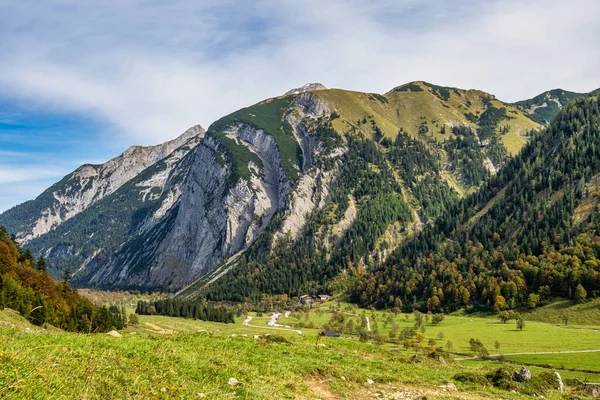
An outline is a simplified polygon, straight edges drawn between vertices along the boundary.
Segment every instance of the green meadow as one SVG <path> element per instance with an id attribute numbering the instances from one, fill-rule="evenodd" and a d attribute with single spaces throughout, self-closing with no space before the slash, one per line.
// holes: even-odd
<path id="1" fill-rule="evenodd" d="M 53 329 L 42 331 L 11 310 L 0 310 L 0 399 L 144 399 L 148 398 L 169 399 L 205 398 L 210 399 L 344 399 L 387 398 L 522 399 L 536 393 L 552 399 L 561 399 L 564 395 L 556 391 L 533 392 L 529 389 L 510 391 L 479 382 L 466 382 L 454 379 L 460 372 L 482 377 L 500 368 L 518 370 L 522 363 L 538 365 L 529 367 L 535 377 L 557 369 L 565 380 L 600 382 L 600 353 L 535 354 L 540 352 L 593 350 L 600 347 L 600 332 L 572 325 L 567 326 L 527 320 L 523 331 L 517 330 L 514 321 L 504 324 L 493 317 L 476 315 L 449 315 L 437 326 L 425 321 L 423 333 L 427 347 L 433 338 L 436 347 L 445 348 L 449 340 L 453 345 L 443 360 L 425 355 L 422 351 L 392 343 L 361 342 L 356 335 L 343 334 L 338 338 L 318 337 L 321 330 L 329 325 L 333 316 L 340 311 L 360 325 L 361 314 L 368 318 L 372 333 L 376 328 L 380 335 L 387 338 L 394 324 L 401 330 L 414 325 L 414 316 L 381 311 L 363 310 L 344 302 L 328 301 L 313 307 L 309 312 L 291 313 L 287 318 L 283 309 L 277 322 L 292 328 L 267 326 L 272 313 L 241 315 L 233 325 L 162 316 L 139 316 L 139 323 L 120 332 L 121 337 L 112 337 L 106 334 L 76 334 Z M 491 354 L 506 354 L 503 362 L 475 359 L 469 345 L 470 338 L 479 339 Z M 447 384 L 455 384 L 458 390 L 445 388 Z M 237 380 L 237 384 L 230 385 L 230 378 Z"/>

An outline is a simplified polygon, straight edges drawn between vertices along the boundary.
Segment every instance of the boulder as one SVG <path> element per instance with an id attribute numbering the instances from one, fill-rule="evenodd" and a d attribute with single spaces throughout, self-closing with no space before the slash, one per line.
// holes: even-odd
<path id="1" fill-rule="evenodd" d="M 230 379 L 229 377 L 228 384 L 232 386 L 236 386 L 240 384 L 240 382 L 235 378 L 231 377 Z"/>
<path id="2" fill-rule="evenodd" d="M 531 372 L 526 368 L 524 367 L 523 366 L 519 372 L 515 372 L 512 377 L 512 380 L 518 382 L 525 382 L 530 380 L 531 378 Z"/>
<path id="3" fill-rule="evenodd" d="M 564 390 L 564 384 L 562 380 L 561 375 L 556 371 L 555 370 L 554 375 L 557 381 L 558 385 L 557 389 L 561 391 L 562 393 Z"/>
<path id="4" fill-rule="evenodd" d="M 114 337 L 121 337 L 121 333 L 120 335 L 117 331 L 113 330 L 110 330 L 112 331 L 107 332 L 107 335 Z"/>
<path id="5" fill-rule="evenodd" d="M 450 384 L 442 385 L 441 384 L 440 388 L 445 389 L 449 391 L 456 391 L 458 390 L 456 386 L 452 383 L 448 383 Z"/>

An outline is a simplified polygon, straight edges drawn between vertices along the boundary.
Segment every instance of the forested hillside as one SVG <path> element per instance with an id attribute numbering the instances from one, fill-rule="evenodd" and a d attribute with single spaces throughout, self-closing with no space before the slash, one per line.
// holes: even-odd
<path id="1" fill-rule="evenodd" d="M 599 184 L 600 154 L 600 100 L 596 97 L 579 99 L 565 108 L 546 131 L 537 135 L 518 157 L 513 159 L 477 193 L 458 203 L 425 230 L 415 239 L 399 247 L 386 262 L 380 265 L 373 264 L 352 290 L 353 299 L 363 305 L 390 306 L 399 298 L 405 306 L 434 312 L 449 311 L 462 307 L 497 311 L 526 305 L 534 307 L 548 301 L 554 296 L 568 297 L 580 301 L 588 297 L 596 297 L 600 292 Z"/>
<path id="2" fill-rule="evenodd" d="M 513 104 L 527 115 L 533 120 L 541 124 L 549 124 L 565 105 L 578 98 L 588 95 L 588 94 L 567 91 L 560 89 L 553 89 L 540 94 L 531 99 L 519 101 Z"/>
<path id="3" fill-rule="evenodd" d="M 579 99 L 564 109 L 548 129 L 537 134 L 516 158 L 505 158 L 507 164 L 494 175 L 471 168 L 470 175 L 484 184 L 481 189 L 461 201 L 441 176 L 439 162 L 422 142 L 400 132 L 394 141 L 384 138 L 378 142 L 355 136 L 347 137 L 349 148 L 345 167 L 326 207 L 311 216 L 305 234 L 297 241 L 271 243 L 267 231 L 231 268 L 224 278 L 210 284 L 202 280 L 179 294 L 185 297 L 204 292 L 212 300 L 256 300 L 263 294 L 296 296 L 306 292 L 350 292 L 354 301 L 364 306 L 391 307 L 437 312 L 447 312 L 464 307 L 471 310 L 504 310 L 522 306 L 537 307 L 558 296 L 580 300 L 600 294 L 600 238 L 598 234 L 600 191 L 600 115 L 598 98 Z M 456 138 L 445 145 L 461 140 L 467 144 L 456 145 L 458 156 L 467 149 L 475 133 L 467 127 L 452 129 Z M 358 209 L 353 225 L 342 235 L 336 236 L 336 229 L 351 206 Z M 391 230 L 399 241 L 387 243 Z M 474 159 L 477 153 L 466 153 Z"/>
<path id="4" fill-rule="evenodd" d="M 442 215 L 460 199 L 476 191 L 514 156 L 541 127 L 517 108 L 481 91 L 444 87 L 424 82 L 414 82 L 396 87 L 384 94 L 366 93 L 338 89 L 300 90 L 235 111 L 212 124 L 205 135 L 200 127 L 190 129 L 176 144 L 159 145 L 155 158 L 143 155 L 150 150 L 138 149 L 115 160 L 115 174 L 124 169 L 128 176 L 115 185 L 111 176 L 86 167 L 75 172 L 67 185 L 57 185 L 43 195 L 61 204 L 70 204 L 91 190 L 95 201 L 81 203 L 75 214 L 43 224 L 45 230 L 36 230 L 27 244 L 36 256 L 47 255 L 49 272 L 58 278 L 65 270 L 72 273 L 77 284 L 108 289 L 178 290 L 200 278 L 193 289 L 221 279 L 209 291 L 214 299 L 244 299 L 262 293 L 290 294 L 323 285 L 345 268 L 345 257 L 358 267 L 384 262 L 392 251 Z M 30 229 L 9 216 L 30 214 L 24 205 L 0 216 L 0 220 L 10 220 L 16 233 Z"/>
<path id="5" fill-rule="evenodd" d="M 36 260 L 30 251 L 20 249 L 14 237 L 9 237 L 5 228 L 0 225 L 0 309 L 11 308 L 17 311 L 35 325 L 44 326 L 48 324 L 58 328 L 70 331 L 87 332 L 105 332 L 112 329 L 122 329 L 127 323 L 125 311 L 114 307 L 109 308 L 94 306 L 91 301 L 80 296 L 69 284 L 70 277 L 67 273 L 62 282 L 57 282 L 48 275 L 46 260 L 42 257 Z"/>

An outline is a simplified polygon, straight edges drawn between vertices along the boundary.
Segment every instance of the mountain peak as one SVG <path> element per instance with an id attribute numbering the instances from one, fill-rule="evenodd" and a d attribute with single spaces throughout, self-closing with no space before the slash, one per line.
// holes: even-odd
<path id="1" fill-rule="evenodd" d="M 302 93 L 304 92 L 316 90 L 323 90 L 327 89 L 327 87 L 320 83 L 308 83 L 298 88 L 295 88 L 290 90 L 283 95 L 285 96 Z"/>

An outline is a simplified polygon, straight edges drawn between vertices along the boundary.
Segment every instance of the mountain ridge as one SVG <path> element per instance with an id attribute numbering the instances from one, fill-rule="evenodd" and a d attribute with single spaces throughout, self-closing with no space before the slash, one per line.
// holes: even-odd
<path id="1" fill-rule="evenodd" d="M 35 199 L 14 207 L 0 214 L 0 222 L 13 232 L 21 242 L 25 243 L 48 232 L 58 225 L 76 215 L 97 201 L 110 194 L 151 165 L 166 157 L 178 148 L 192 140 L 198 139 L 204 135 L 204 129 L 197 124 L 174 139 L 159 145 L 151 146 L 132 146 L 120 155 L 102 164 L 84 164 L 52 186 L 46 190 Z M 19 208 L 25 208 L 28 212 L 19 214 Z"/>
<path id="2" fill-rule="evenodd" d="M 319 263 L 310 267 L 313 272 L 333 276 L 327 260 L 349 251 L 356 260 L 387 259 L 393 250 L 443 214 L 461 198 L 475 192 L 528 142 L 533 132 L 543 128 L 515 106 L 500 101 L 486 92 L 443 87 L 419 81 L 397 86 L 384 95 L 323 88 L 268 99 L 232 113 L 214 122 L 195 144 L 181 147 L 176 155 L 152 165 L 85 210 L 28 243 L 36 253 L 47 255 L 54 275 L 65 269 L 75 272 L 78 285 L 111 288 L 178 290 L 200 279 L 194 288 L 218 277 L 227 280 L 225 271 L 268 254 L 276 257 L 281 248 L 299 245 L 327 249 Z M 369 182 L 380 182 L 379 190 Z"/>

